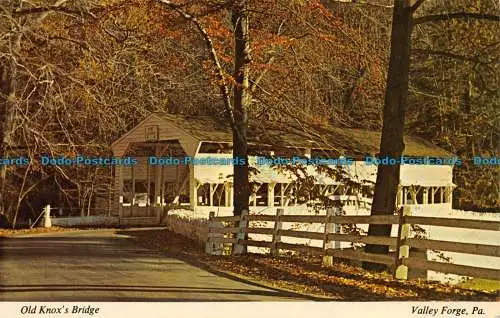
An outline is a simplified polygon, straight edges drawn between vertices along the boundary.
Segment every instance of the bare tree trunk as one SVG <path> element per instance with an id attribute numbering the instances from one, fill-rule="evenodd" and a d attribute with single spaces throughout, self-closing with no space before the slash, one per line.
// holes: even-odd
<path id="1" fill-rule="evenodd" d="M 11 90 L 10 73 L 10 66 L 8 62 L 3 62 L 0 66 L 0 158 L 5 158 L 6 149 L 4 141 L 6 133 L 6 120 L 8 116 L 6 111 L 10 108 L 9 98 Z M 6 165 L 0 165 L 0 215 L 5 213 L 4 201 L 6 169 Z"/>
<path id="2" fill-rule="evenodd" d="M 9 157 L 8 147 L 11 143 L 11 132 L 13 124 L 16 104 L 16 84 L 17 73 L 16 56 L 20 49 L 21 33 L 14 24 L 14 20 L 11 20 L 11 35 L 9 39 L 9 55 L 0 65 L 0 158 Z M 0 165 L 0 214 L 9 214 L 5 204 L 5 194 L 6 187 L 7 169 L 6 165 Z M 17 5 L 12 5 L 13 9 Z"/>
<path id="3" fill-rule="evenodd" d="M 234 74 L 233 98 L 231 103 L 230 87 L 224 76 L 224 71 L 219 59 L 211 38 L 207 31 L 196 17 L 186 12 L 178 5 L 169 0 L 157 0 L 180 14 L 186 19 L 193 22 L 202 35 L 209 50 L 211 59 L 214 63 L 216 74 L 223 99 L 225 110 L 232 129 L 233 137 L 233 159 L 243 160 L 245 161 L 243 165 L 238 164 L 234 165 L 233 176 L 233 190 L 234 215 L 241 215 L 242 210 L 248 210 L 249 202 L 250 190 L 248 178 L 248 148 L 247 139 L 248 117 L 247 112 L 252 101 L 249 85 L 250 51 L 248 11 L 247 8 L 248 0 L 240 0 L 234 1 L 232 9 L 232 21 L 234 29 L 234 38 L 235 42 L 234 53 Z"/>
<path id="4" fill-rule="evenodd" d="M 235 41 L 234 56 L 234 76 L 235 82 L 233 90 L 234 127 L 233 132 L 233 157 L 235 161 L 244 160 L 246 164 L 234 164 L 234 192 L 233 196 L 234 208 L 234 215 L 241 215 L 242 210 L 248 210 L 250 190 L 249 182 L 247 133 L 248 123 L 248 115 L 247 113 L 251 103 L 251 95 L 249 89 L 249 70 L 250 56 L 249 27 L 247 5 L 247 0 L 235 2 L 235 6 L 232 13 L 232 20 L 234 28 L 234 37 Z"/>
<path id="5" fill-rule="evenodd" d="M 404 151 L 404 131 L 405 113 L 407 106 L 409 71 L 410 43 L 412 28 L 410 0 L 396 0 L 394 4 L 391 40 L 391 50 L 383 116 L 383 124 L 379 158 L 387 157 L 399 159 Z M 379 165 L 378 167 L 374 198 L 370 215 L 389 215 L 394 212 L 396 205 L 396 199 L 400 176 L 400 164 L 395 165 Z M 390 236 L 391 230 L 391 225 L 370 225 L 368 235 L 383 236 Z M 366 245 L 365 251 L 371 253 L 388 254 L 388 246 L 376 245 Z M 385 265 L 365 263 L 364 267 L 368 269 L 379 270 L 385 269 Z"/>

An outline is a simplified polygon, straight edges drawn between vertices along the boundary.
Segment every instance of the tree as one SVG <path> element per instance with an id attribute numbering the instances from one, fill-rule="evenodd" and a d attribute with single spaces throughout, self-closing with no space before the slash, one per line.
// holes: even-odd
<path id="1" fill-rule="evenodd" d="M 241 165 L 234 165 L 234 175 L 233 179 L 234 197 L 234 215 L 241 215 L 242 211 L 248 211 L 250 191 L 249 182 L 248 155 L 248 143 L 247 139 L 248 121 L 248 114 L 252 101 L 252 97 L 249 82 L 249 68 L 251 60 L 250 53 L 248 4 L 246 0 L 241 0 L 234 3 L 232 11 L 232 21 L 234 29 L 234 78 L 235 82 L 233 88 L 233 118 L 230 118 L 233 123 L 233 157 L 238 160 L 244 160 L 245 164 Z"/>
<path id="2" fill-rule="evenodd" d="M 233 54 L 234 63 L 233 80 L 232 84 L 233 88 L 232 101 L 231 100 L 229 80 L 226 77 L 213 41 L 211 36 L 207 30 L 197 18 L 197 17 L 187 12 L 179 5 L 167 0 L 158 0 L 162 3 L 179 13 L 186 19 L 192 22 L 201 34 L 209 51 L 217 77 L 220 90 L 224 103 L 226 117 L 230 124 L 233 135 L 233 157 L 244 160 L 245 164 L 241 165 L 234 165 L 233 184 L 233 189 L 234 215 L 241 215 L 242 211 L 248 210 L 250 191 L 248 175 L 248 144 L 247 140 L 248 120 L 248 110 L 252 101 L 249 83 L 249 65 L 251 61 L 250 56 L 248 4 L 246 0 L 242 0 L 234 1 L 231 5 L 231 19 L 233 26 L 234 49 Z"/>
<path id="3" fill-rule="evenodd" d="M 417 24 L 438 22 L 459 19 L 483 19 L 495 21 L 500 21 L 500 16 L 483 13 L 457 12 L 413 17 L 413 13 L 427 0 L 416 0 L 412 5 L 410 0 L 397 0 L 394 2 L 391 41 L 391 50 L 383 116 L 383 125 L 379 157 L 385 157 L 400 158 L 404 149 L 404 135 L 405 115 L 407 107 L 411 40 L 413 26 Z M 371 215 L 389 215 L 394 213 L 399 180 L 400 165 L 380 165 L 378 169 Z M 390 236 L 391 225 L 370 225 L 368 235 L 383 236 Z M 365 249 L 366 252 L 383 254 L 388 252 L 388 246 L 368 244 Z M 365 262 L 364 267 L 377 270 L 384 270 L 385 266 Z"/>
<path id="4" fill-rule="evenodd" d="M 411 62 L 409 104 L 407 125 L 410 132 L 427 139 L 462 158 L 462 165 L 454 167 L 454 181 L 457 185 L 454 194 L 453 205 L 459 209 L 479 211 L 494 211 L 500 205 L 500 195 L 498 185 L 498 171 L 495 167 L 474 165 L 470 159 L 475 156 L 494 157 L 498 155 L 500 114 L 498 107 L 500 100 L 499 84 L 500 80 L 500 35 L 498 31 L 498 24 L 490 20 L 471 19 L 467 20 L 452 20 L 422 24 L 415 31 Z M 465 11 L 478 13 L 499 12 L 500 8 L 495 1 L 479 1 L 450 0 L 444 5 L 438 2 L 430 2 L 419 10 L 420 15 L 441 13 L 445 10 L 451 12 Z M 442 32 L 444 30 L 453 30 L 453 32 Z"/>
<path id="5" fill-rule="evenodd" d="M 411 30 L 412 26 L 411 21 L 412 8 L 407 0 L 396 0 L 394 4 L 391 40 L 391 49 L 383 115 L 383 125 L 379 156 L 381 157 L 400 158 L 404 149 L 404 126 L 407 103 Z M 374 198 L 372 204 L 371 215 L 388 215 L 393 213 L 396 203 L 400 172 L 400 164 L 395 165 L 379 165 L 378 167 Z M 385 236 L 390 236 L 391 230 L 391 225 L 370 225 L 368 235 Z M 388 246 L 376 245 L 366 245 L 365 252 L 382 254 L 388 252 Z M 379 265 L 371 264 L 372 268 L 377 269 Z"/>

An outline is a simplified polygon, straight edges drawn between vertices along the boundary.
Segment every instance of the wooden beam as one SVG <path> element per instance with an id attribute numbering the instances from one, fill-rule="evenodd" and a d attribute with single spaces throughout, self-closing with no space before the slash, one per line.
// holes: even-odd
<path id="1" fill-rule="evenodd" d="M 249 221 L 263 221 L 274 222 L 275 218 L 275 216 L 273 215 L 249 215 L 248 217 Z"/>
<path id="2" fill-rule="evenodd" d="M 329 218 L 330 222 L 334 223 L 345 224 L 398 224 L 399 220 L 397 215 L 378 215 L 376 216 L 333 216 Z M 315 216 L 293 215 L 286 215 L 282 217 L 282 222 L 292 222 L 315 223 L 324 223 L 325 217 L 323 216 Z"/>
<path id="3" fill-rule="evenodd" d="M 272 242 L 265 241 L 247 240 L 239 240 L 239 242 L 237 243 L 248 246 L 260 247 L 264 247 L 271 248 L 272 246 Z"/>
<path id="4" fill-rule="evenodd" d="M 219 228 L 211 228 L 209 229 L 209 233 L 220 233 L 224 234 L 233 233 L 238 233 L 240 232 L 240 228 L 238 227 L 221 227 Z"/>
<path id="5" fill-rule="evenodd" d="M 439 218 L 429 217 L 407 216 L 404 222 L 410 224 L 427 225 L 448 227 L 463 228 L 486 230 L 499 231 L 500 229 L 500 222 L 494 221 L 475 220 L 452 218 Z"/>
<path id="6" fill-rule="evenodd" d="M 339 241 L 357 243 L 371 244 L 391 246 L 396 246 L 397 242 L 397 238 L 395 237 L 370 236 L 368 235 L 345 234 L 330 233 L 328 235 L 328 239 L 334 241 Z"/>
<path id="7" fill-rule="evenodd" d="M 446 251 L 479 255 L 493 256 L 500 257 L 500 246 L 492 245 L 469 243 L 452 242 L 448 241 L 420 239 L 411 238 L 407 240 L 408 244 L 412 247 L 423 249 L 441 250 Z"/>
<path id="8" fill-rule="evenodd" d="M 348 250 L 328 249 L 327 254 L 335 257 L 355 260 L 367 262 L 380 263 L 380 264 L 393 265 L 394 263 L 394 257 L 386 255 L 367 253 L 359 251 L 352 250 Z"/>
<path id="9" fill-rule="evenodd" d="M 408 258 L 403 260 L 403 264 L 411 268 L 415 268 L 434 271 L 444 273 L 458 274 L 459 275 L 498 280 L 500 276 L 500 270 L 461 265 L 447 263 L 443 263 L 434 261 L 428 261 L 415 258 Z"/>
<path id="10" fill-rule="evenodd" d="M 237 238 L 228 238 L 217 236 L 210 238 L 210 242 L 217 243 L 228 243 L 235 244 L 239 241 L 238 240 Z"/>
<path id="11" fill-rule="evenodd" d="M 282 243 L 278 243 L 278 248 L 288 250 L 297 251 L 313 255 L 323 256 L 324 252 L 323 248 L 310 246 L 299 244 L 294 244 L 286 243 L 280 242 Z"/>
<path id="12" fill-rule="evenodd" d="M 238 221 L 240 220 L 240 216 L 217 216 L 219 217 L 214 217 L 214 220 L 221 222 L 231 222 Z"/>
<path id="13" fill-rule="evenodd" d="M 274 231 L 274 229 L 272 228 L 248 228 L 244 230 L 245 233 L 254 234 L 260 234 L 269 235 L 273 235 Z"/>
<path id="14" fill-rule="evenodd" d="M 278 235 L 290 237 L 301 238 L 319 240 L 323 240 L 324 236 L 324 233 L 314 232 L 305 231 L 285 230 L 280 230 Z"/>

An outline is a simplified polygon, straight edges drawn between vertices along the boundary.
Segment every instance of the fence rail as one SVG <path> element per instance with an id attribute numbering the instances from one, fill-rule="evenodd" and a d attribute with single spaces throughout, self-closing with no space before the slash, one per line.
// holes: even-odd
<path id="1" fill-rule="evenodd" d="M 277 256 L 281 250 L 288 250 L 302 252 L 309 254 L 323 256 L 325 262 L 332 263 L 332 257 L 368 262 L 378 263 L 392 266 L 394 270 L 394 277 L 400 279 L 408 279 L 408 268 L 413 268 L 476 277 L 500 280 L 500 270 L 432 261 L 410 257 L 410 248 L 437 250 L 495 257 L 500 257 L 500 246 L 492 245 L 435 240 L 419 238 L 410 238 L 410 225 L 426 225 L 486 230 L 491 231 L 500 231 L 500 222 L 449 218 L 421 217 L 411 216 L 409 206 L 399 210 L 399 215 L 369 216 L 342 216 L 338 208 L 327 209 L 327 215 L 283 215 L 283 209 L 277 209 L 276 215 L 249 215 L 245 212 L 240 216 L 233 216 L 215 217 L 214 213 L 210 212 L 208 237 L 206 244 L 206 252 L 213 255 L 221 255 L 225 244 L 233 244 L 232 255 L 243 253 L 245 247 L 260 247 L 269 248 L 272 255 Z M 389 237 L 341 233 L 339 224 L 375 224 L 398 225 L 398 237 Z M 359 250 L 341 249 L 337 242 L 346 242 L 381 245 L 388 246 L 395 251 L 390 255 L 385 255 L 369 253 Z M 313 223 L 324 224 L 324 232 L 301 231 L 290 229 L 283 229 L 283 223 L 287 222 L 298 223 Z M 323 247 L 316 247 L 300 244 L 294 244 L 282 242 L 282 237 L 290 237 L 323 241 Z M 260 234 L 272 236 L 271 241 L 254 240 L 246 238 L 246 234 Z M 250 227 L 249 223 L 255 221 L 273 222 L 275 227 Z"/>

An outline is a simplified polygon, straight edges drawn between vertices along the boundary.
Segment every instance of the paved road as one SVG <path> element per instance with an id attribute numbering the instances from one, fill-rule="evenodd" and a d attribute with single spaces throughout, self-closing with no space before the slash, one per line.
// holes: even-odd
<path id="1" fill-rule="evenodd" d="M 298 300 L 287 294 L 218 275 L 188 264 L 182 260 L 166 257 L 158 252 L 142 248 L 133 243 L 130 237 L 109 232 L 96 231 L 80 233 L 61 233 L 48 235 L 0 239 L 0 300 L 17 301 L 191 301 L 265 301 Z"/>

